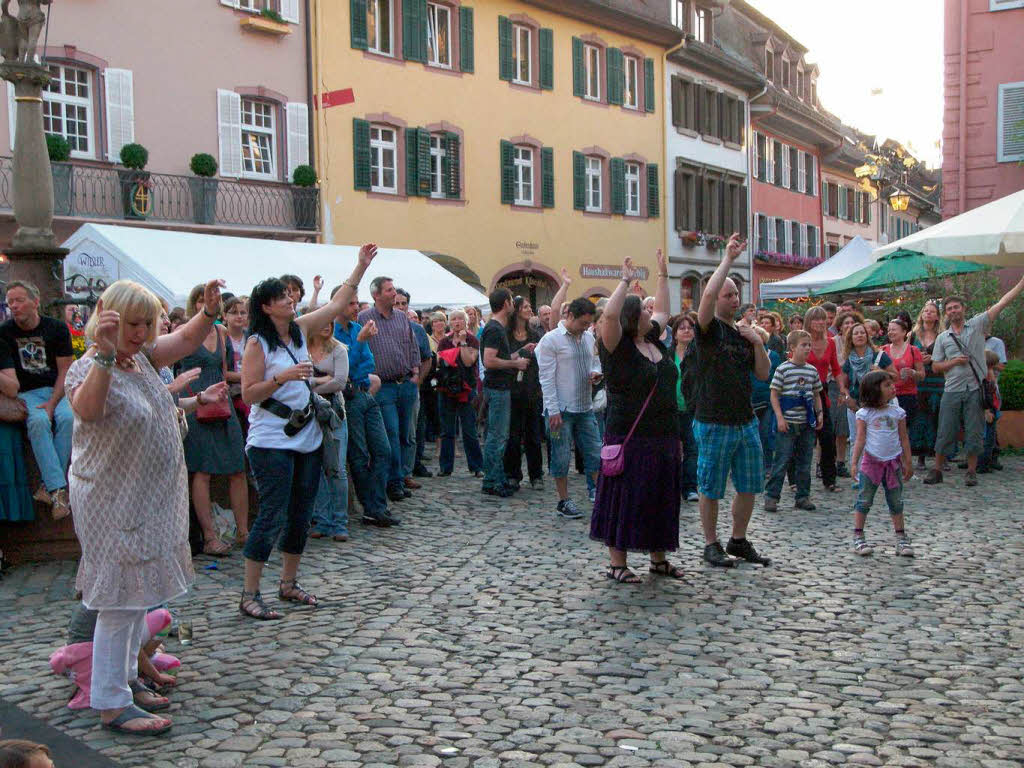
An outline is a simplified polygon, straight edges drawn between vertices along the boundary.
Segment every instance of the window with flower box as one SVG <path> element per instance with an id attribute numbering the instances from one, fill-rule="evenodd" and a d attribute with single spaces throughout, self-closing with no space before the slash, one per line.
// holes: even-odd
<path id="1" fill-rule="evenodd" d="M 674 226 L 677 232 L 684 234 L 690 232 L 728 237 L 735 231 L 746 237 L 748 229 L 747 216 L 747 189 L 745 177 L 720 168 L 677 161 L 673 182 L 674 202 Z"/>

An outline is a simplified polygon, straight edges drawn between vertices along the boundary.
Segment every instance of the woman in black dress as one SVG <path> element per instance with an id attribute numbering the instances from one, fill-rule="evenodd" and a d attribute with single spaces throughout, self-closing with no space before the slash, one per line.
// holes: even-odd
<path id="1" fill-rule="evenodd" d="M 516 296 L 513 301 L 514 310 L 510 320 L 507 333 L 511 352 L 531 360 L 529 367 L 518 375 L 512 385 L 510 431 L 504 457 L 505 475 L 516 484 L 523 482 L 522 453 L 526 454 L 529 481 L 532 488 L 539 489 L 543 487 L 543 475 L 541 441 L 541 424 L 542 398 L 538 365 L 533 352 L 541 337 L 528 325 L 533 314 L 529 299 L 522 296 Z"/>
<path id="2" fill-rule="evenodd" d="M 606 304 L 598 348 L 608 395 L 605 445 L 622 445 L 650 395 L 648 404 L 623 450 L 625 470 L 617 476 L 599 475 L 596 500 L 591 522 L 591 537 L 609 546 L 610 564 L 606 576 L 621 583 L 638 583 L 642 580 L 627 567 L 627 551 L 650 552 L 650 573 L 679 579 L 684 573 L 667 561 L 664 553 L 678 549 L 680 494 L 680 445 L 677 427 L 676 367 L 673 354 L 660 342 L 669 307 L 666 259 L 659 248 L 657 286 L 653 312 L 644 309 L 638 296 L 626 296 L 634 271 L 630 257 L 624 260 L 621 281 Z"/>

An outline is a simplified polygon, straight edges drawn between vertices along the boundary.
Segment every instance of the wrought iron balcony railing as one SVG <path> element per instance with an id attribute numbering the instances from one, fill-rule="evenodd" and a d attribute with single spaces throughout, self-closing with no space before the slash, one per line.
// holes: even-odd
<path id="1" fill-rule="evenodd" d="M 230 227 L 299 230 L 314 232 L 319 229 L 319 190 L 282 184 L 205 178 L 64 163 L 52 163 L 55 205 L 55 215 L 85 218 L 145 220 Z M 12 210 L 13 206 L 12 176 L 14 163 L 11 157 L 0 157 L 0 209 Z"/>

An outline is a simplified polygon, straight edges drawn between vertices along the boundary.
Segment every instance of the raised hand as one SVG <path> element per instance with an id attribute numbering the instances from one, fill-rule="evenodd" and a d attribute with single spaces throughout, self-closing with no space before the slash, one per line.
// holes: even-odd
<path id="1" fill-rule="evenodd" d="M 94 340 L 97 348 L 97 352 L 106 357 L 116 354 L 119 332 L 120 316 L 118 312 L 103 309 L 103 303 L 102 299 L 97 302 L 95 311 L 98 317 L 98 323 L 94 335 Z"/>
<path id="2" fill-rule="evenodd" d="M 571 285 L 572 280 L 571 280 L 569 272 L 566 267 L 562 267 L 560 272 L 561 276 L 561 280 L 563 285 Z"/>
<path id="3" fill-rule="evenodd" d="M 219 279 L 208 281 L 204 289 L 204 312 L 218 314 L 221 306 L 221 288 L 226 285 L 226 281 Z"/>
<path id="4" fill-rule="evenodd" d="M 323 289 L 324 281 L 321 275 L 315 275 L 313 279 L 313 285 L 314 289 L 318 292 Z"/>
<path id="5" fill-rule="evenodd" d="M 365 268 L 369 266 L 377 254 L 378 249 L 376 244 L 372 243 L 368 243 L 363 245 L 360 249 L 358 258 L 359 264 Z"/>
<path id="6" fill-rule="evenodd" d="M 659 248 L 656 253 L 656 257 L 659 276 L 666 275 L 668 271 L 667 260 L 663 250 Z"/>
<path id="7" fill-rule="evenodd" d="M 725 250 L 726 255 L 730 260 L 735 258 L 742 254 L 746 246 L 746 240 L 738 233 L 733 233 L 729 239 L 728 243 Z"/>
<path id="8" fill-rule="evenodd" d="M 643 288 L 639 279 L 634 281 L 632 286 L 629 292 L 637 296 L 641 299 L 645 299 L 645 293 Z"/>
<path id="9" fill-rule="evenodd" d="M 621 274 L 621 279 L 628 283 L 633 279 L 634 269 L 631 257 L 627 256 L 623 262 Z"/>
<path id="10" fill-rule="evenodd" d="M 172 393 L 178 393 L 184 391 L 192 382 L 198 378 L 201 373 L 201 368 L 197 367 L 182 371 L 168 386 L 168 390 Z"/>

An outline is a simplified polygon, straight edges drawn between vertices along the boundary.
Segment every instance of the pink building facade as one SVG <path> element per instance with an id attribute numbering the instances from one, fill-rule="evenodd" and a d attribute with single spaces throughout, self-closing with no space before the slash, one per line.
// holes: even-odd
<path id="1" fill-rule="evenodd" d="M 70 162 L 55 165 L 55 232 L 61 241 L 86 221 L 180 228 L 204 232 L 296 239 L 314 239 L 319 224 L 297 220 L 289 179 L 295 166 L 310 162 L 309 82 L 307 31 L 302 0 L 195 0 L 179 11 L 134 0 L 103 0 L 91 3 L 53 3 L 44 61 L 54 77 L 44 96 L 44 129 L 65 138 L 71 147 Z M 148 149 L 149 188 L 138 210 L 130 214 L 122 204 L 120 147 L 135 142 Z M 212 155 L 218 166 L 208 204 L 197 201 L 190 159 L 197 152 Z M 0 176 L 10 177 L 15 124 L 13 90 L 8 84 L 6 120 L 0 120 Z M 0 184 L 0 238 L 8 243 L 15 227 L 8 184 Z M 259 13 L 271 9 L 277 19 Z"/>
<path id="2" fill-rule="evenodd" d="M 1024 188 L 1024 54 L 1020 48 L 1024 39 L 1024 0 L 945 0 L 944 80 L 945 101 L 943 139 L 943 182 L 942 213 L 946 219 Z"/>

